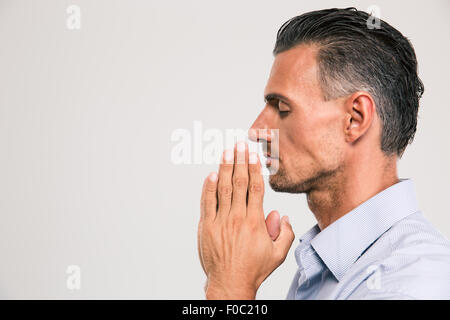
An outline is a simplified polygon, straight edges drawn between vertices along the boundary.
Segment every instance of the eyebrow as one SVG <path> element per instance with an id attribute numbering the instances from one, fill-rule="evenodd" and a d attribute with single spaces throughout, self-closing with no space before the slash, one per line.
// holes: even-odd
<path id="1" fill-rule="evenodd" d="M 264 97 L 264 101 L 267 102 L 267 101 L 275 99 L 280 100 L 284 100 L 285 102 L 290 104 L 291 103 L 290 99 L 280 94 L 276 93 L 269 93 Z"/>

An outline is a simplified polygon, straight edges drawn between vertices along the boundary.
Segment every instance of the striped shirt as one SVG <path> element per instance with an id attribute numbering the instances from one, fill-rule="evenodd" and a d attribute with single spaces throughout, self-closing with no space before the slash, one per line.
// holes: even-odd
<path id="1" fill-rule="evenodd" d="M 450 299 L 450 242 L 430 224 L 418 208 L 413 182 L 409 179 L 404 179 L 374 196 L 340 218 L 321 231 L 317 224 L 300 238 L 295 253 L 298 268 L 287 295 L 287 299 Z"/>

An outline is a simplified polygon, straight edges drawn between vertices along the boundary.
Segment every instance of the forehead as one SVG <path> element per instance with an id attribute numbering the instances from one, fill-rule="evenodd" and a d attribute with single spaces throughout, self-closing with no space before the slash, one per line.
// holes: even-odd
<path id="1" fill-rule="evenodd" d="M 278 54 L 277 54 L 273 63 L 268 82 L 266 86 L 264 94 L 277 93 L 287 96 L 294 96 L 304 92 L 309 92 L 310 94 L 318 91 L 318 81 L 317 77 L 318 71 L 318 67 L 316 61 L 316 55 L 318 50 L 317 46 L 303 44 Z"/>

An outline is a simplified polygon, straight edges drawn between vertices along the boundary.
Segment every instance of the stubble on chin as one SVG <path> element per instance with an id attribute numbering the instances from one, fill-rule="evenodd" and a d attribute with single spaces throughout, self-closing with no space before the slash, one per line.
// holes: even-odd
<path id="1" fill-rule="evenodd" d="M 335 176 L 337 175 L 341 168 L 339 168 L 332 170 L 323 170 L 313 173 L 302 179 L 300 177 L 298 181 L 294 181 L 281 166 L 277 172 L 269 176 L 269 183 L 272 189 L 277 192 L 293 193 L 297 194 L 304 193 L 308 194 L 315 189 L 319 189 L 323 187 Z"/>
<path id="2" fill-rule="evenodd" d="M 269 176 L 269 183 L 272 189 L 277 192 L 294 193 L 304 193 L 308 191 L 305 184 L 301 181 L 292 181 L 291 177 L 287 173 L 283 168 L 278 168 L 277 172 Z"/>

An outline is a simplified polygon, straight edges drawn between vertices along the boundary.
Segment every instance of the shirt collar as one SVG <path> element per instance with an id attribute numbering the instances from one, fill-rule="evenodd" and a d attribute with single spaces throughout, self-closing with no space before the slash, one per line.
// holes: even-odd
<path id="1" fill-rule="evenodd" d="M 339 282 L 346 272 L 352 265 L 371 244 L 394 224 L 410 214 L 414 213 L 418 211 L 418 206 L 412 180 L 408 179 L 401 179 L 399 182 L 377 194 L 343 216 L 331 224 L 323 230 L 319 232 L 317 225 L 307 233 L 309 237 L 314 236 L 310 241 L 311 245 L 330 271 L 331 271 Z"/>

